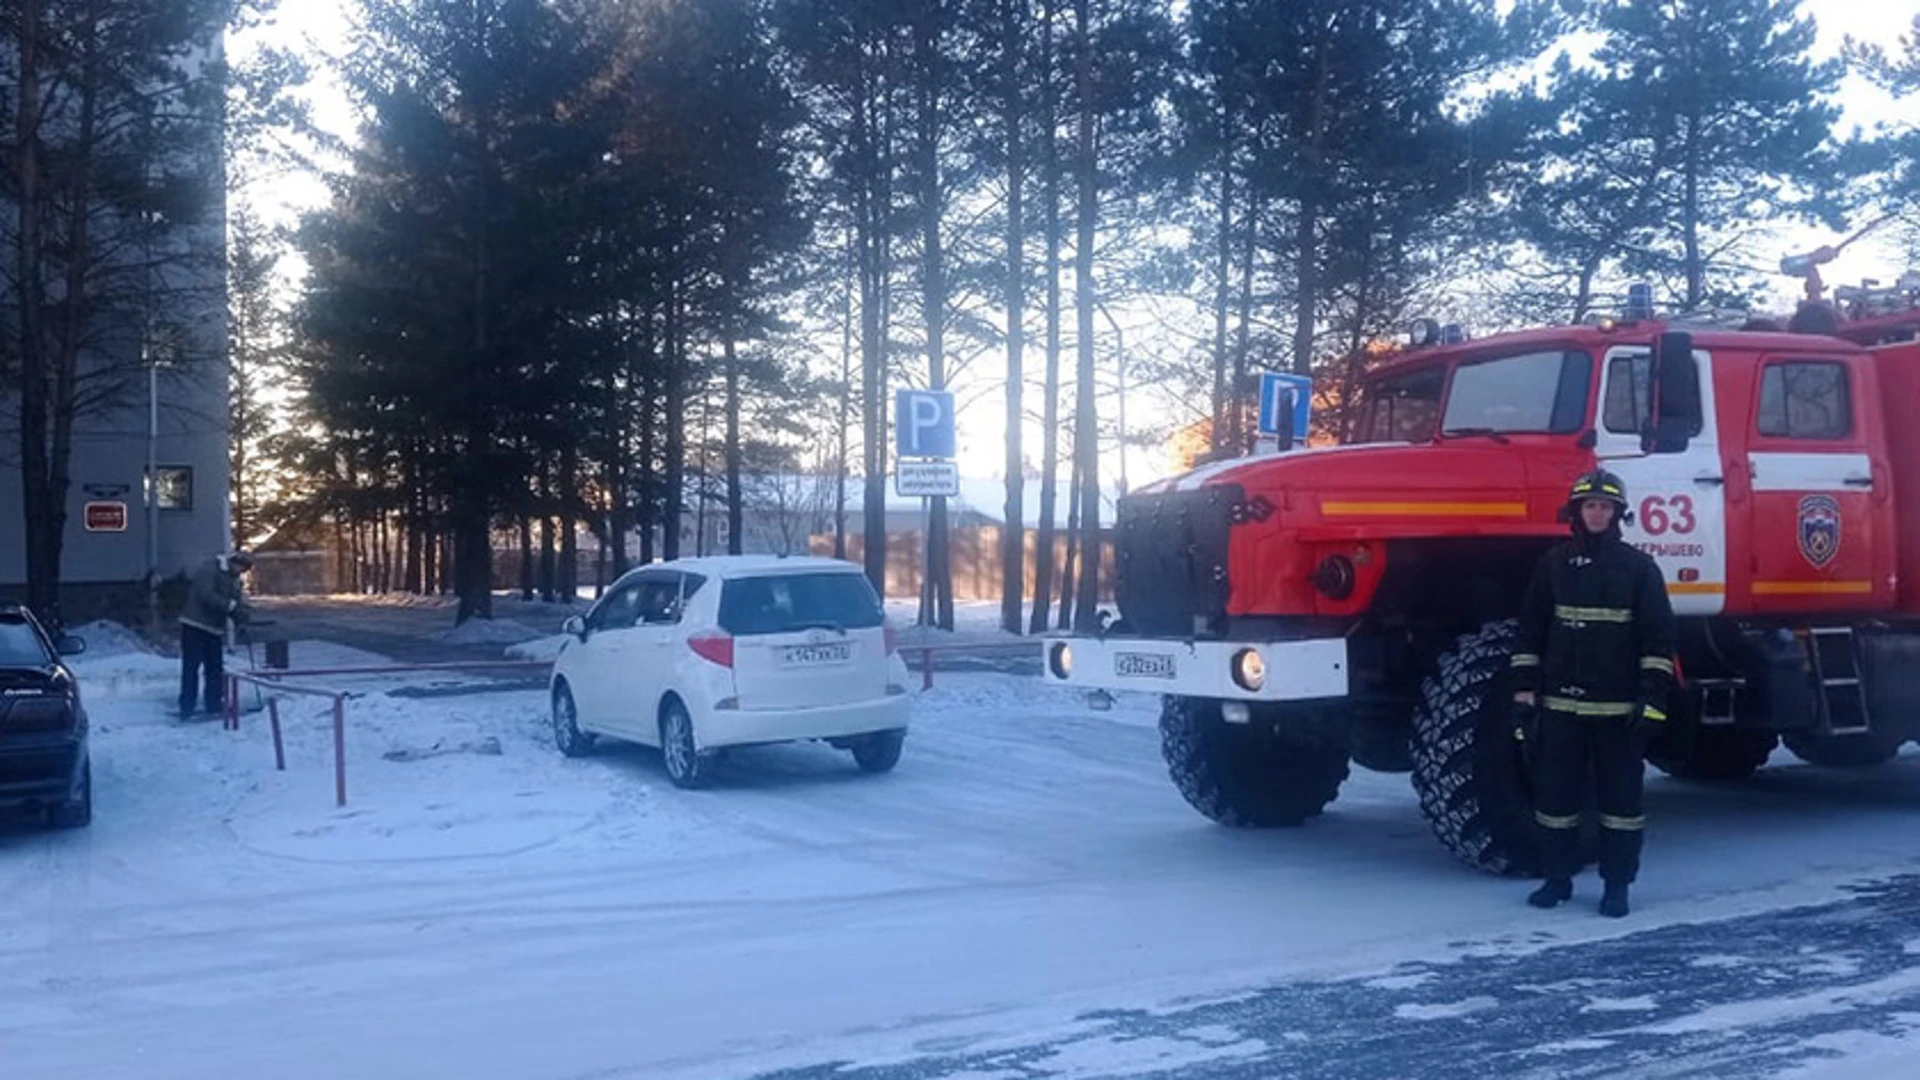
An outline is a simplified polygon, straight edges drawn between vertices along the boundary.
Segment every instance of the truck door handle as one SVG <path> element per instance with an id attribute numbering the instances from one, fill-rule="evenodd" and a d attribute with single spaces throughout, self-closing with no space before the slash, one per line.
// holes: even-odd
<path id="1" fill-rule="evenodd" d="M 1871 476 L 1849 476 L 1842 481 L 1846 486 L 1871 488 L 1874 482 Z"/>
<path id="2" fill-rule="evenodd" d="M 1725 482 L 1724 476 L 1716 474 L 1712 474 L 1703 473 L 1697 475 L 1693 478 L 1695 483 L 1699 484 L 1715 486 L 1723 485 Z"/>

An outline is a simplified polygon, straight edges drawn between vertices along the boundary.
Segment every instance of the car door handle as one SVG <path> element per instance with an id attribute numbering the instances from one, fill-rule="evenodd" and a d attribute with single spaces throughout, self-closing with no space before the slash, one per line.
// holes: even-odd
<path id="1" fill-rule="evenodd" d="M 1843 483 L 1848 486 L 1855 487 L 1864 487 L 1871 488 L 1874 482 L 1872 476 L 1849 476 L 1844 479 Z"/>
<path id="2" fill-rule="evenodd" d="M 1725 479 L 1723 475 L 1702 473 L 1695 476 L 1693 479 L 1695 483 L 1699 484 L 1715 486 L 1724 485 Z"/>

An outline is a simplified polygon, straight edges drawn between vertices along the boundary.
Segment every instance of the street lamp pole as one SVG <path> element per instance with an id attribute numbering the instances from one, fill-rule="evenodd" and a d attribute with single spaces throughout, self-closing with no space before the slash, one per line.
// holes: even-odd
<path id="1" fill-rule="evenodd" d="M 155 634 L 159 631 L 158 570 L 158 496 L 157 483 L 158 395 L 157 358 L 149 342 L 143 341 L 142 346 L 148 378 L 149 397 L 145 496 L 146 502 L 146 577 L 149 625 L 149 632 Z"/>

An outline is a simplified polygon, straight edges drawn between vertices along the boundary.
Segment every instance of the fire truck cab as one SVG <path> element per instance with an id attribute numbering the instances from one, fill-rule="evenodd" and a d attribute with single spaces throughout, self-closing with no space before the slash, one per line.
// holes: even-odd
<path id="1" fill-rule="evenodd" d="M 1443 843 L 1471 865 L 1497 872 L 1529 872 L 1535 861 L 1530 804 L 1508 731 L 1506 667 L 1525 581 L 1542 552 L 1568 535 L 1560 514 L 1572 479 L 1600 465 L 1624 478 L 1632 505 L 1624 536 L 1659 563 L 1679 622 L 1681 684 L 1670 733 L 1648 748 L 1651 762 L 1677 776 L 1728 778 L 1753 773 L 1780 742 L 1817 765 L 1866 766 L 1887 760 L 1920 732 L 1920 282 L 1908 276 L 1898 288 L 1856 295 L 1851 314 L 1824 319 L 1818 333 L 1629 316 L 1405 350 L 1366 372 L 1343 445 L 1212 463 L 1124 498 L 1115 531 L 1118 617 L 1104 634 L 1053 637 L 1043 644 L 1047 679 L 1096 691 L 1137 690 L 1163 694 L 1162 743 L 1174 782 L 1201 813 L 1230 825 L 1298 824 L 1331 802 L 1352 763 L 1411 774 L 1425 814 Z"/>

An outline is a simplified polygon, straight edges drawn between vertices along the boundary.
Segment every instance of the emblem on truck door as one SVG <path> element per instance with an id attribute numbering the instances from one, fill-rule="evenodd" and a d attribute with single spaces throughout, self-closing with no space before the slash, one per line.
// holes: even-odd
<path id="1" fill-rule="evenodd" d="M 1836 500 L 1825 494 L 1810 494 L 1801 498 L 1798 505 L 1798 539 L 1800 551 L 1810 564 L 1816 568 L 1825 568 L 1836 556 L 1841 542 L 1842 528 L 1840 507 Z"/>

